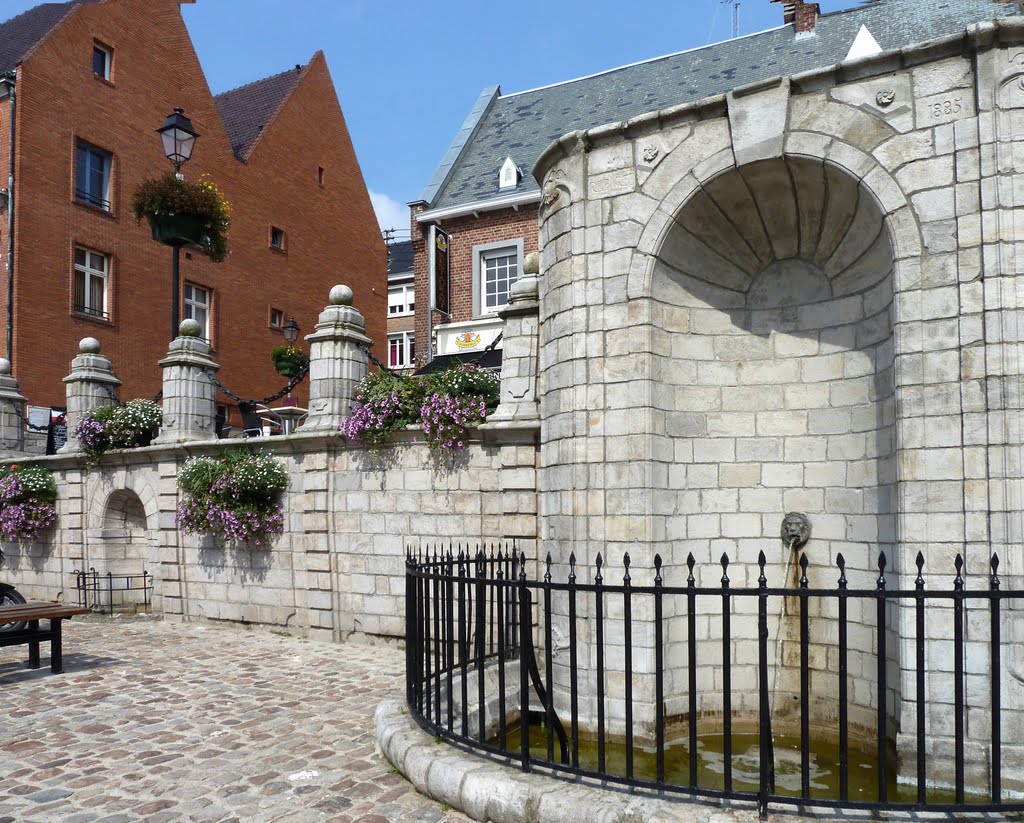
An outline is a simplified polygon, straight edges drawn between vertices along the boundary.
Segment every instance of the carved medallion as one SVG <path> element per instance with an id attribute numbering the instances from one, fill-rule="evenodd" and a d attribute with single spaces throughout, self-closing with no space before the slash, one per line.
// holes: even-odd
<path id="1" fill-rule="evenodd" d="M 642 154 L 643 160 L 647 163 L 651 163 L 656 160 L 659 154 L 659 148 L 653 145 L 649 145 L 644 147 Z"/>
<path id="2" fill-rule="evenodd" d="M 876 101 L 879 106 L 883 108 L 886 108 L 894 102 L 896 97 L 896 93 L 894 89 L 890 88 L 886 88 L 879 91 L 876 95 Z"/>

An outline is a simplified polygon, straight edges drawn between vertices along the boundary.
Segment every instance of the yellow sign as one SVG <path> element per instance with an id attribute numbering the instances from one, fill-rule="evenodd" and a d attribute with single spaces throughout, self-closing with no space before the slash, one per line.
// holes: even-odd
<path id="1" fill-rule="evenodd" d="M 479 334 L 475 333 L 470 330 L 466 330 L 455 337 L 454 341 L 456 346 L 461 349 L 472 349 L 479 345 L 481 338 Z"/>

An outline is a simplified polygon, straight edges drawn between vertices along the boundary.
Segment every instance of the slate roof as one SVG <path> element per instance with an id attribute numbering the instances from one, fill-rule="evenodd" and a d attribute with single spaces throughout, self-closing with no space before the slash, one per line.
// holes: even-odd
<path id="1" fill-rule="evenodd" d="M 388 253 L 388 273 L 389 277 L 414 271 L 413 270 L 413 255 L 412 240 L 405 241 L 397 241 L 389 243 L 387 247 Z"/>
<path id="2" fill-rule="evenodd" d="M 29 10 L 0 24 L 0 73 L 14 70 L 32 48 L 46 36 L 75 6 L 84 3 L 94 3 L 100 0 L 72 0 L 62 3 L 44 3 Z"/>
<path id="3" fill-rule="evenodd" d="M 569 132 L 628 119 L 644 113 L 724 93 L 736 87 L 778 75 L 786 76 L 843 62 L 862 24 L 867 27 L 885 51 L 962 32 L 970 23 L 1021 14 L 1020 3 L 1002 3 L 997 0 L 864 0 L 858 7 L 820 16 L 815 35 L 796 38 L 793 25 L 785 26 L 530 91 L 496 96 L 488 107 L 482 103 L 492 97 L 488 88 L 475 105 L 483 113 L 474 123 L 467 120 L 421 199 L 435 209 L 478 203 L 538 191 L 537 183 L 528 173 L 514 192 L 498 190 L 498 171 L 507 155 L 525 170 L 531 168 L 548 144 Z"/>
<path id="4" fill-rule="evenodd" d="M 219 111 L 233 151 L 240 160 L 245 159 L 263 130 L 271 121 L 301 79 L 304 67 L 298 66 L 292 69 L 248 84 L 215 96 L 214 101 Z"/>

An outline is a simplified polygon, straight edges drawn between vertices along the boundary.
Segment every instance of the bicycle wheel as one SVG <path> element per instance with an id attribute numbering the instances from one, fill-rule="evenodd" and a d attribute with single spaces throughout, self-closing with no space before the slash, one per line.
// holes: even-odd
<path id="1" fill-rule="evenodd" d="M 0 586 L 0 606 L 21 605 L 25 603 L 25 598 L 12 587 L 6 586 Z M 27 624 L 23 621 L 19 621 L 0 625 L 0 633 L 12 632 L 21 630 L 25 628 Z"/>

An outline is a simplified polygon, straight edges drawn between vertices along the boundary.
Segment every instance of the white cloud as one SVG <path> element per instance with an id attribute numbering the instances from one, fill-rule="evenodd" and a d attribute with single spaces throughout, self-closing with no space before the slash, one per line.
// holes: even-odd
<path id="1" fill-rule="evenodd" d="M 370 191 L 370 197 L 381 229 L 395 228 L 402 232 L 408 232 L 410 221 L 409 207 L 398 202 L 386 194 Z"/>

